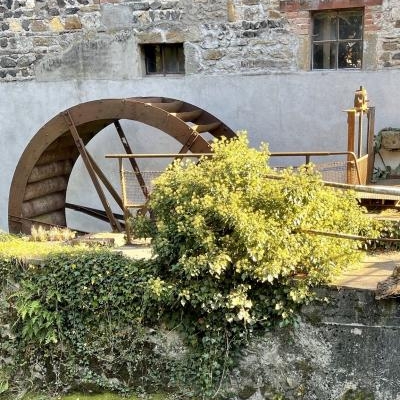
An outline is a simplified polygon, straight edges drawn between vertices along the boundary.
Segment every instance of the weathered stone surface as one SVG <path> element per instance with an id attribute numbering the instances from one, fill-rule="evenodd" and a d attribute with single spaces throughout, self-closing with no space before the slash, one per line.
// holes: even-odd
<path id="1" fill-rule="evenodd" d="M 321 302 L 304 307 L 301 321 L 298 327 L 291 329 L 278 329 L 253 342 L 246 351 L 240 365 L 231 375 L 230 388 L 235 390 L 237 394 L 229 397 L 236 400 L 249 398 L 268 399 L 278 398 L 312 400 L 339 400 L 350 399 L 397 400 L 400 392 L 400 368 L 397 361 L 400 356 L 400 303 L 396 300 L 376 302 L 373 292 L 350 289 L 338 291 L 334 289 L 322 289 L 319 294 L 329 299 L 329 303 Z"/>
<path id="2" fill-rule="evenodd" d="M 75 16 L 70 16 L 72 17 L 67 17 L 65 20 L 65 24 L 64 26 L 66 30 L 68 30 L 81 29 L 82 27 L 81 21 L 80 21 L 79 17 Z"/>
<path id="3" fill-rule="evenodd" d="M 4 68 L 12 68 L 16 66 L 16 61 L 13 59 L 9 57 L 2 57 L 0 60 L 0 66 Z"/>
<path id="4" fill-rule="evenodd" d="M 194 2 L 189 0 L 115 0 L 111 1 L 85 0 L 51 0 L 47 1 L 21 0 L 8 0 L 0 3 L 0 32 L 16 40 L 14 44 L 3 47 L 21 54 L 31 51 L 32 43 L 36 43 L 36 61 L 43 56 L 52 58 L 54 53 L 67 51 L 68 46 L 76 40 L 75 35 L 81 30 L 80 40 L 87 36 L 93 38 L 104 33 L 112 36 L 117 32 L 130 32 L 138 43 L 157 43 L 168 42 L 185 43 L 185 49 L 191 49 L 186 56 L 186 73 L 223 74 L 254 72 L 279 72 L 310 69 L 311 37 L 311 14 L 298 7 L 295 11 L 287 5 L 283 9 L 279 0 L 198 0 Z M 398 67 L 397 54 L 400 50 L 400 0 L 393 0 L 388 7 L 382 6 L 374 0 L 365 4 L 364 31 L 364 48 L 363 69 Z M 141 54 L 137 46 L 129 63 L 135 67 L 135 74 L 140 76 Z M 124 54 L 112 54 L 116 57 L 125 58 Z M 128 70 L 119 77 L 130 75 Z M 53 47 L 45 49 L 49 45 Z"/>

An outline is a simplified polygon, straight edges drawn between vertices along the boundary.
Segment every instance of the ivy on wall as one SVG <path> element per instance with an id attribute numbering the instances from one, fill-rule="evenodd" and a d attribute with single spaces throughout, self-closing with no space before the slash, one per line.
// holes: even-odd
<path id="1" fill-rule="evenodd" d="M 357 242 L 302 233 L 301 229 L 316 229 L 371 236 L 376 233 L 352 194 L 324 187 L 319 177 L 309 167 L 281 172 L 284 180 L 270 180 L 265 177 L 272 172 L 267 163 L 269 150 L 264 146 L 259 150 L 249 149 L 246 135 L 232 141 L 220 140 L 212 145 L 216 156 L 196 163 L 176 162 L 157 180 L 150 204 L 156 220 L 140 217 L 131 222 L 136 235 L 145 232 L 151 236 L 156 257 L 150 260 L 132 260 L 105 250 L 82 250 L 48 256 L 34 265 L 21 262 L 18 257 L 0 255 L 0 392 L 9 397 L 27 390 L 42 390 L 49 393 L 77 390 L 112 390 L 124 393 L 162 390 L 187 398 L 206 399 L 227 397 L 226 377 L 251 336 L 277 325 L 284 326 L 295 322 L 298 309 L 313 298 L 313 287 L 330 279 L 332 275 L 359 257 Z"/>

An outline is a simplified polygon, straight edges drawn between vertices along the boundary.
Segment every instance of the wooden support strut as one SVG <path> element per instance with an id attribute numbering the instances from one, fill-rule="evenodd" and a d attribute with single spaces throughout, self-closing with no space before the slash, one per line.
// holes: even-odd
<path id="1" fill-rule="evenodd" d="M 375 118 L 375 107 L 369 107 L 367 115 L 368 116 L 367 139 L 368 162 L 367 167 L 367 173 L 366 184 L 371 183 L 373 175 L 374 164 L 375 160 L 374 140 Z"/>
<path id="2" fill-rule="evenodd" d="M 137 179 L 143 194 L 147 200 L 149 196 L 149 192 L 145 181 L 137 163 L 135 159 L 136 158 L 129 158 L 130 163 L 132 167 Z M 127 154 L 133 154 L 133 152 L 131 148 L 124 132 L 118 120 L 114 122 L 114 124 L 122 144 Z"/>
<path id="3" fill-rule="evenodd" d="M 356 111 L 353 109 L 347 111 L 348 137 L 348 142 L 347 151 L 350 152 L 354 153 L 355 147 L 355 123 Z M 351 162 L 353 161 L 349 153 L 347 161 L 347 183 L 355 183 L 353 182 L 352 171 L 352 164 Z"/>
<path id="4" fill-rule="evenodd" d="M 69 111 L 65 111 L 63 115 L 75 143 L 84 163 L 101 201 L 113 231 L 123 232 L 121 226 L 118 220 L 114 216 L 109 204 L 106 198 L 97 176 L 93 167 L 90 161 L 90 156 L 88 156 L 86 149 L 82 140 L 80 137 Z"/>
<path id="5" fill-rule="evenodd" d="M 118 193 L 104 174 L 98 165 L 88 151 L 86 150 L 87 154 L 92 165 L 94 170 L 99 178 L 107 189 L 118 205 L 121 209 L 122 211 L 123 209 L 123 203 L 121 198 Z"/>

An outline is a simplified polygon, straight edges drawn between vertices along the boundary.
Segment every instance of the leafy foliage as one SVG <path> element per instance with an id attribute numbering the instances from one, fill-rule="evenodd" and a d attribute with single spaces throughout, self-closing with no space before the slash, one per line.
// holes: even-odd
<path id="1" fill-rule="evenodd" d="M 198 350 L 195 362 L 197 370 L 196 382 L 201 382 L 201 391 L 210 397 L 216 385 L 232 362 L 237 351 L 254 331 L 267 328 L 277 323 L 282 326 L 295 321 L 298 308 L 313 297 L 312 287 L 328 280 L 336 273 L 359 257 L 358 242 L 329 237 L 311 235 L 301 231 L 311 229 L 352 234 L 376 235 L 353 193 L 339 191 L 323 186 L 321 179 L 309 165 L 294 171 L 289 169 L 280 173 L 281 179 L 267 179 L 273 171 L 268 165 L 268 149 L 263 145 L 259 151 L 249 148 L 246 135 L 232 141 L 222 140 L 214 143 L 213 148 L 215 155 L 212 159 L 203 159 L 197 163 L 177 161 L 156 181 L 150 204 L 156 221 L 150 221 L 153 243 L 161 269 L 152 289 L 155 297 L 160 299 L 186 336 L 188 342 Z"/>
<path id="2" fill-rule="evenodd" d="M 161 388 L 179 393 L 185 398 L 205 399 L 223 397 L 224 379 L 251 335 L 277 324 L 283 326 L 296 321 L 296 313 L 301 305 L 313 298 L 313 286 L 325 282 L 336 272 L 358 257 L 357 242 L 307 234 L 303 230 L 314 229 L 354 234 L 375 234 L 351 193 L 338 192 L 325 187 L 310 167 L 283 171 L 281 180 L 267 179 L 272 170 L 267 164 L 269 150 L 264 146 L 261 150 L 249 149 L 246 136 L 229 142 L 222 139 L 214 144 L 215 157 L 197 163 L 177 162 L 157 180 L 150 204 L 156 220 L 136 220 L 135 229 L 151 236 L 157 258 L 150 260 L 130 260 L 107 250 L 58 252 L 31 264 L 15 257 L 16 249 L 25 255 L 43 243 L 20 242 L 14 238 L 0 245 L 0 388 L 9 393 L 40 389 L 52 392 L 73 390 L 154 391 Z M 14 243 L 14 251 L 10 251 L 10 243 Z"/>

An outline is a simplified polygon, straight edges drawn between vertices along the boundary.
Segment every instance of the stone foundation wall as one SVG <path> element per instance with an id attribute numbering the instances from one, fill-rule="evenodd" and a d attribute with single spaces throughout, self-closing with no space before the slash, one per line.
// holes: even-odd
<path id="1" fill-rule="evenodd" d="M 329 299 L 328 304 L 323 301 L 304 308 L 300 324 L 294 329 L 279 329 L 255 341 L 246 351 L 239 368 L 237 368 L 231 379 L 233 394 L 230 400 L 291 400 L 295 399 L 310 400 L 400 400 L 400 369 L 398 361 L 400 356 L 400 302 L 396 300 L 374 301 L 374 292 L 366 290 L 345 289 L 337 290 L 332 288 L 319 291 L 320 297 Z"/>

